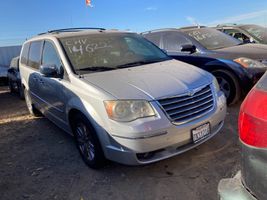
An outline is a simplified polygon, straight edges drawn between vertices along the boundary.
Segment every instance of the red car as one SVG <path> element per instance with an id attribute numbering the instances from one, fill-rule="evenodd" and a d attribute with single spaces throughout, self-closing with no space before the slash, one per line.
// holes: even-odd
<path id="1" fill-rule="evenodd" d="M 218 189 L 219 195 L 221 200 L 231 200 L 235 199 L 242 200 L 267 200 L 267 72 L 265 74 L 249 93 L 241 106 L 239 117 L 239 133 L 241 144 L 241 155 L 242 153 L 241 171 L 233 179 L 224 179 L 220 181 Z"/>

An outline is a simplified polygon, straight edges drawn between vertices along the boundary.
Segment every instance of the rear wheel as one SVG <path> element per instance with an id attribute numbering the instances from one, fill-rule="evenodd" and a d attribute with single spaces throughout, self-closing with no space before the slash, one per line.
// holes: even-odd
<path id="1" fill-rule="evenodd" d="M 18 86 L 18 90 L 19 96 L 21 100 L 24 100 L 24 90 L 22 85 L 18 83 L 17 82 Z"/>
<path id="2" fill-rule="evenodd" d="M 28 90 L 25 88 L 24 91 L 24 95 L 26 104 L 29 111 L 31 115 L 36 116 L 36 117 L 41 116 L 40 110 L 39 112 L 36 108 L 35 108 L 33 104 Z"/>
<path id="3" fill-rule="evenodd" d="M 216 78 L 219 84 L 220 88 L 224 93 L 226 97 L 228 106 L 229 105 L 234 104 L 241 99 L 241 90 L 240 85 L 237 78 L 232 72 L 224 70 L 215 70 L 217 71 L 213 71 L 212 73 Z"/>
<path id="4" fill-rule="evenodd" d="M 86 117 L 81 114 L 78 114 L 74 117 L 72 125 L 73 131 L 76 141 L 77 147 L 84 161 L 90 168 L 97 169 L 103 166 L 104 166 L 106 160 L 102 150 L 102 148 L 96 133 L 95 131 Z"/>

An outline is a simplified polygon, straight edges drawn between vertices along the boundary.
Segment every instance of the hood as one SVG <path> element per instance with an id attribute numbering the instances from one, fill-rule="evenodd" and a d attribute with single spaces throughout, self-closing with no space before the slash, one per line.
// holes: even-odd
<path id="1" fill-rule="evenodd" d="M 177 95 L 187 92 L 190 89 L 198 88 L 198 87 L 212 83 L 212 75 L 207 72 L 200 69 L 191 65 L 179 61 L 173 60 L 158 63 L 143 65 L 141 66 L 115 70 L 84 75 L 84 80 L 89 83 L 93 84 L 101 88 L 112 95 L 118 99 L 141 99 L 150 100 L 157 99 L 163 97 Z"/>
<path id="2" fill-rule="evenodd" d="M 231 60 L 242 57 L 245 57 L 257 60 L 266 60 L 267 58 L 267 45 L 259 44 L 245 44 L 241 45 L 225 48 L 211 51 L 215 54 L 210 56 L 217 58 L 231 59 Z"/>

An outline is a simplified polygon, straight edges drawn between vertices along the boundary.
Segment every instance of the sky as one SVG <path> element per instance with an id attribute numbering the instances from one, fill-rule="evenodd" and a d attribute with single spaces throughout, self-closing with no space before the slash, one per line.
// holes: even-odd
<path id="1" fill-rule="evenodd" d="M 178 27 L 187 26 L 194 24 L 207 25 L 212 26 L 221 23 L 252 23 L 267 26 L 267 0 L 261 0 L 250 1 L 240 0 L 169 0 L 167 1 L 159 0 L 91 0 L 93 7 L 87 7 L 84 0 L 11 0 L 1 1 L 0 12 L 0 46 L 7 46 L 21 44 L 27 39 L 41 32 L 46 32 L 47 30 L 72 27 L 101 27 L 111 29 L 129 30 L 139 32 L 160 28 Z"/>

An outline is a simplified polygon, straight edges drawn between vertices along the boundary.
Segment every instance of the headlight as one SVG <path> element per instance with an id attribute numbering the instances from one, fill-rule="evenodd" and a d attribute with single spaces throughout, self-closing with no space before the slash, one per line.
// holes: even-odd
<path id="1" fill-rule="evenodd" d="M 129 122 L 137 119 L 152 116 L 156 115 L 155 114 L 155 113 L 149 102 L 148 102 L 144 100 L 116 100 L 112 101 L 104 101 L 104 104 L 108 115 L 110 119 L 117 121 L 124 122 Z"/>
<path id="2" fill-rule="evenodd" d="M 257 61 L 252 59 L 246 58 L 237 58 L 239 59 L 235 59 L 234 61 L 242 65 L 243 67 L 248 68 L 265 68 L 266 66 L 260 62 Z"/>
<path id="3" fill-rule="evenodd" d="M 216 78 L 214 76 L 213 78 L 213 84 L 216 90 L 216 92 L 220 91 L 220 87 Z"/>

